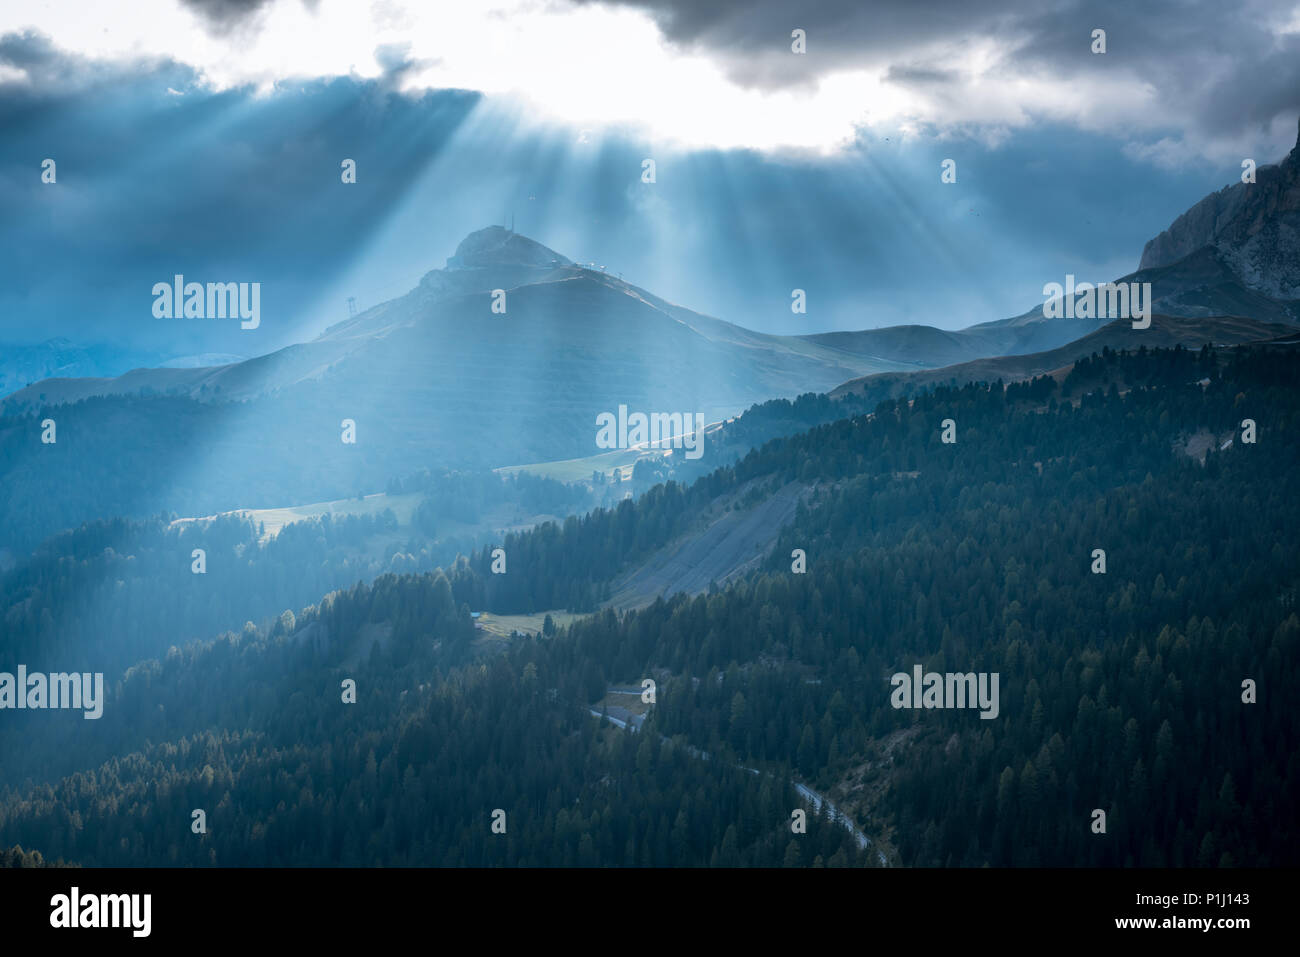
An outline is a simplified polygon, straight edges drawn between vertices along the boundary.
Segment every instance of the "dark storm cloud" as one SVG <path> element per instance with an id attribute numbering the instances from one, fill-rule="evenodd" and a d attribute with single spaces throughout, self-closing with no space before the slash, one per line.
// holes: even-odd
<path id="1" fill-rule="evenodd" d="M 715 55 L 737 81 L 761 87 L 800 85 L 828 72 L 859 66 L 885 66 L 932 43 L 994 32 L 1017 20 L 1017 7 L 1033 8 L 1034 4 L 956 0 L 928 3 L 905 0 L 810 0 L 801 3 L 788 0 L 703 0 L 574 0 L 578 3 L 639 8 L 651 15 L 667 40 L 680 46 Z M 797 59 L 790 56 L 791 30 L 804 29 L 808 37 L 808 56 Z"/>
<path id="2" fill-rule="evenodd" d="M 120 66 L 95 61 L 58 50 L 48 36 L 32 31 L 0 35 L 0 66 L 7 66 L 22 71 L 26 78 L 22 83 L 0 83 L 0 90 L 15 95 L 21 89 L 46 92 L 57 91 L 68 92 L 85 89 L 106 78 L 120 75 Z"/>
<path id="3" fill-rule="evenodd" d="M 959 102 L 963 76 L 948 73 L 946 60 L 968 40 L 989 40 L 1006 43 L 1006 61 L 998 70 L 1007 76 L 1080 81 L 1080 96 L 1087 95 L 1088 81 L 1131 77 L 1135 87 L 1154 89 L 1158 112 L 1151 117 L 1196 136 L 1220 138 L 1265 130 L 1272 124 L 1293 132 L 1300 105 L 1300 33 L 1278 33 L 1278 27 L 1297 14 L 1294 4 L 1265 0 L 1225 3 L 1220 0 L 1009 0 L 916 2 L 912 0 L 812 0 L 800 3 L 776 0 L 574 0 L 578 2 L 631 7 L 648 12 L 670 43 L 713 57 L 736 83 L 765 88 L 808 86 L 827 74 L 856 67 L 887 69 L 890 80 L 908 87 L 948 85 L 953 102 Z M 790 56 L 790 33 L 795 27 L 807 30 L 807 56 Z M 1108 51 L 1104 57 L 1091 54 L 1090 38 L 1093 28 L 1106 29 Z"/>
<path id="4" fill-rule="evenodd" d="M 199 14 L 213 33 L 220 35 L 228 33 L 238 27 L 254 22 L 257 14 L 262 10 L 272 4 L 276 0 L 179 0 L 183 6 Z M 318 6 L 319 0 L 300 0 L 309 11 L 315 12 Z"/>
<path id="5" fill-rule="evenodd" d="M 256 14 L 258 10 L 269 4 L 273 0 L 181 0 L 182 5 L 199 14 L 214 31 L 225 32 Z"/>
<path id="6" fill-rule="evenodd" d="M 28 71 L 35 70 L 44 70 L 57 62 L 59 55 L 49 37 L 33 32 L 0 36 L 0 62 Z"/>

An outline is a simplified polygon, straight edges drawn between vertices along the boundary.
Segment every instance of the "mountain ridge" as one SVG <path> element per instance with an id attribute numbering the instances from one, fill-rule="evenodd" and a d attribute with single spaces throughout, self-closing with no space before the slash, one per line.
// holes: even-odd
<path id="1" fill-rule="evenodd" d="M 1230 346 L 1273 341 L 1297 333 L 1290 325 L 1231 316 L 1202 318 L 1155 315 L 1149 329 L 1133 330 L 1129 319 L 1114 320 L 1089 334 L 1055 349 L 1030 354 L 984 357 L 935 369 L 869 375 L 846 382 L 829 393 L 833 399 L 884 387 L 888 395 L 899 395 L 915 389 L 943 383 L 961 385 L 969 382 L 1016 381 L 1050 373 L 1072 366 L 1074 362 L 1105 349 L 1135 351 L 1140 348 L 1198 348 L 1203 345 Z"/>
<path id="2" fill-rule="evenodd" d="M 761 333 L 690 310 L 606 273 L 581 266 L 540 243 L 496 226 L 469 233 L 443 268 L 428 271 L 411 291 L 326 328 L 318 337 L 240 362 L 214 367 L 166 370 L 136 369 L 113 378 L 48 379 L 19 390 L 2 400 L 10 410 L 65 404 L 93 396 L 136 394 L 150 388 L 154 394 L 188 395 L 200 401 L 245 400 L 322 378 L 368 345 L 411 328 L 455 328 L 464 333 L 472 322 L 503 323 L 518 332 L 518 299 L 549 299 L 557 289 L 573 293 L 578 300 L 614 306 L 636 304 L 645 309 L 640 322 L 628 322 L 621 331 L 635 331 L 667 321 L 688 330 L 715 349 L 733 350 L 733 360 L 755 372 L 753 383 L 725 385 L 730 377 L 693 383 L 688 391 L 708 394 L 709 414 L 731 414 L 761 399 L 832 387 L 851 374 L 903 367 L 898 361 L 842 351 L 797 337 Z M 586 329 L 556 320 L 576 312 L 559 310 L 547 322 L 595 336 L 609 333 L 597 316 L 589 316 Z M 494 315 L 490 295 L 498 288 L 506 293 L 506 314 Z M 679 333 L 661 328 L 671 338 Z"/>

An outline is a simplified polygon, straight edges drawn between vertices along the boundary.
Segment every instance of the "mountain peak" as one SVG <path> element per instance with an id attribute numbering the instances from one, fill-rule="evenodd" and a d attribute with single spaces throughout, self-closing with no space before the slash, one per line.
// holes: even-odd
<path id="1" fill-rule="evenodd" d="M 1297 144 L 1279 164 L 1258 166 L 1255 181 L 1235 183 L 1207 196 L 1176 219 L 1171 226 L 1144 246 L 1139 270 L 1170 265 L 1205 247 L 1212 247 L 1243 285 L 1277 299 L 1300 298 L 1300 164 L 1300 123 Z"/>
<path id="2" fill-rule="evenodd" d="M 498 266 L 538 266 L 542 267 L 570 265 L 572 261 L 536 241 L 501 226 L 490 226 L 471 233 L 458 245 L 454 255 L 447 260 L 447 269 Z"/>

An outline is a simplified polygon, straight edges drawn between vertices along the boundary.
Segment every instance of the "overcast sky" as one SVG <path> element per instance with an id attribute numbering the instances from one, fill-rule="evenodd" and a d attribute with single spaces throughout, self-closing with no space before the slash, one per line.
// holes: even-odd
<path id="1" fill-rule="evenodd" d="M 138 0 L 132 3 L 29 3 L 0 5 L 0 341 L 32 341 L 62 334 L 78 341 L 130 342 L 157 351 L 259 353 L 306 336 L 345 315 L 348 295 L 364 306 L 405 291 L 472 229 L 515 215 L 518 229 L 578 260 L 594 260 L 681 304 L 765 331 L 798 332 L 922 321 L 951 328 L 1023 312 L 1067 272 L 1104 281 L 1135 268 L 1143 243 L 1207 192 L 1236 181 L 1243 157 L 1274 163 L 1294 145 L 1300 106 L 1300 3 L 847 2 L 727 3 L 714 0 L 472 3 L 215 0 Z M 262 281 L 264 322 L 257 331 L 153 319 L 149 288 L 179 272 L 198 281 Z M 808 290 L 808 315 L 790 315 L 791 288 Z M 358 183 L 339 183 L 341 159 L 357 159 Z M 41 160 L 57 160 L 57 184 L 41 184 Z M 957 183 L 940 183 L 942 160 L 956 159 Z M 641 183 L 642 159 L 655 158 L 657 182 Z M 806 54 L 791 52 L 791 31 L 805 31 Z M 1094 29 L 1106 30 L 1106 53 L 1092 53 Z"/>

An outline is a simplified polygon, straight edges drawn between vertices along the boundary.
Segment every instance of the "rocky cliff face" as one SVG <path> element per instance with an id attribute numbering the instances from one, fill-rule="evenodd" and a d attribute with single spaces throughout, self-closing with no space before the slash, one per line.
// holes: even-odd
<path id="1" fill-rule="evenodd" d="M 1171 264 L 1206 246 L 1213 246 L 1243 285 L 1278 299 L 1300 299 L 1300 136 L 1296 146 L 1280 164 L 1260 167 L 1254 184 L 1238 183 L 1208 196 L 1184 213 L 1165 231 L 1145 245 L 1139 269 L 1147 269 Z"/>

